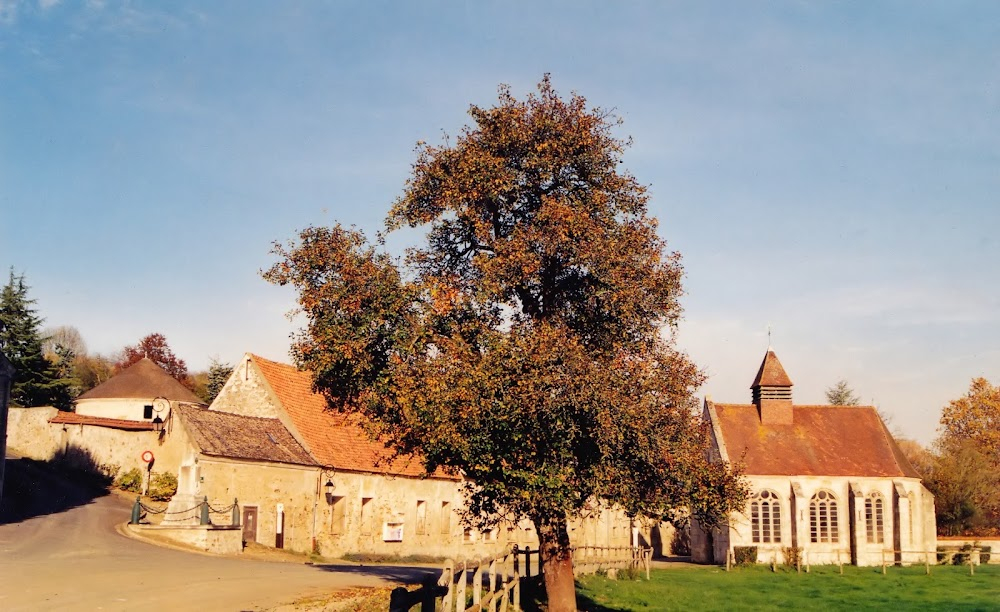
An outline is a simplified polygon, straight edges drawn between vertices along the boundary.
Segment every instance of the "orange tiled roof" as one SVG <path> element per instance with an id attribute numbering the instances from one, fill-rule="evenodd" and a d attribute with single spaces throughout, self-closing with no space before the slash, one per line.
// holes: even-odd
<path id="1" fill-rule="evenodd" d="M 762 425 L 756 405 L 709 403 L 714 410 L 730 461 L 738 461 L 745 451 L 744 461 L 747 475 L 857 476 L 862 477 L 920 477 L 905 458 L 872 406 L 797 405 L 793 407 L 793 423 L 789 425 Z"/>
<path id="2" fill-rule="evenodd" d="M 253 355 L 253 360 L 272 389 L 311 453 L 318 463 L 344 470 L 412 476 L 424 476 L 425 472 L 422 462 L 417 458 L 411 457 L 389 462 L 390 451 L 382 444 L 370 440 L 357 423 L 356 417 L 331 411 L 322 395 L 313 392 L 311 373 L 297 369 L 293 366 L 272 361 Z M 433 477 L 456 479 L 438 470 Z"/>
<path id="3" fill-rule="evenodd" d="M 141 421 L 109 418 L 86 415 L 68 412 L 60 412 L 48 421 L 55 424 L 75 424 L 96 426 L 133 431 L 152 431 L 154 427 L 153 423 L 149 421 Z"/>
<path id="4" fill-rule="evenodd" d="M 784 386 L 791 387 L 793 384 L 784 369 L 773 350 L 769 349 L 767 352 L 758 372 L 751 387 L 764 386 L 776 386 L 780 387 Z"/>

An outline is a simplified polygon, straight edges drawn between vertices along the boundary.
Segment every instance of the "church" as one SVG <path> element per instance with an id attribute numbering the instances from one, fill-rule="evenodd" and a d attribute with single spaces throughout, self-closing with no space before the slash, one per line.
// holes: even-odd
<path id="1" fill-rule="evenodd" d="M 708 533 L 692 520 L 691 545 L 693 561 L 707 563 L 723 563 L 736 547 L 756 547 L 758 563 L 791 563 L 797 553 L 803 563 L 871 565 L 886 563 L 923 563 L 926 557 L 935 562 L 936 534 L 934 499 L 898 446 L 873 406 L 805 405 L 793 403 L 792 382 L 773 350 L 768 349 L 751 387 L 752 395 L 750 404 L 717 403 L 706 397 L 702 418 L 711 426 L 711 460 L 742 464 L 750 492 L 745 511 L 732 514 L 722 526 Z"/>

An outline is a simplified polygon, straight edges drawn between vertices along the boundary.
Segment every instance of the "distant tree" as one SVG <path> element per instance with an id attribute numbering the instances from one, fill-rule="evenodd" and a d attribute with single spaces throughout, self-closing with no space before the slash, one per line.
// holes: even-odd
<path id="1" fill-rule="evenodd" d="M 209 403 L 208 396 L 208 371 L 198 371 L 194 372 L 190 372 L 187 379 L 188 381 L 187 386 L 197 397 L 206 403 Z"/>
<path id="2" fill-rule="evenodd" d="M 944 535 L 969 535 L 992 536 L 997 535 L 997 521 L 1000 516 L 1000 475 L 992 458 L 985 455 L 973 440 L 947 439 L 942 441 L 930 477 L 925 479 L 925 484 L 935 497 L 938 531 Z"/>
<path id="3" fill-rule="evenodd" d="M 185 361 L 175 356 L 168 344 L 164 335 L 159 333 L 152 333 L 142 338 L 137 344 L 124 347 L 122 359 L 115 366 L 116 371 L 120 371 L 139 361 L 144 358 L 148 358 L 158 365 L 174 378 L 189 388 L 192 386 Z"/>
<path id="4" fill-rule="evenodd" d="M 951 401 L 943 410 L 940 422 L 943 437 L 946 442 L 953 440 L 970 440 L 978 450 L 1000 467 L 1000 388 L 991 384 L 984 378 L 976 378 L 971 383 L 968 393 L 959 399 Z"/>
<path id="5" fill-rule="evenodd" d="M 974 535 L 996 535 L 1000 529 L 1000 388 L 991 384 L 984 378 L 977 378 L 972 381 L 966 395 L 950 402 L 942 409 L 940 436 L 936 444 L 939 450 L 934 477 L 928 487 L 935 493 L 939 519 L 939 528 L 945 533 L 968 533 Z"/>
<path id="6" fill-rule="evenodd" d="M 859 396 L 855 394 L 848 384 L 846 380 L 842 379 L 833 386 L 826 390 L 826 394 L 827 402 L 832 405 L 851 406 L 859 404 L 861 400 Z"/>
<path id="7" fill-rule="evenodd" d="M 217 358 L 212 358 L 208 374 L 207 393 L 205 397 L 206 402 L 210 404 L 217 396 L 230 377 L 234 369 L 232 364 L 220 362 Z"/>
<path id="8" fill-rule="evenodd" d="M 109 357 L 98 354 L 77 356 L 74 362 L 74 378 L 79 382 L 81 393 L 93 388 L 109 380 L 115 374 L 115 363 L 121 360 L 119 358 Z"/>
<path id="9" fill-rule="evenodd" d="M 43 353 L 47 356 L 55 355 L 58 351 L 58 347 L 61 346 L 70 351 L 77 357 L 85 356 L 87 353 L 87 346 L 80 333 L 75 327 L 66 325 L 53 328 L 46 328 L 42 333 L 42 345 Z"/>
<path id="10" fill-rule="evenodd" d="M 503 87 L 497 107 L 469 109 L 474 122 L 451 145 L 422 147 L 404 193 L 389 212 L 389 228 L 428 226 L 425 247 L 411 251 L 404 265 L 369 244 L 361 233 L 341 226 L 305 229 L 288 249 L 276 245 L 279 261 L 263 275 L 273 283 L 293 285 L 309 326 L 292 346 L 297 364 L 313 372 L 315 386 L 337 409 L 363 413 L 373 431 L 402 453 L 420 452 L 429 471 L 441 466 L 461 471 L 470 479 L 466 522 L 480 527 L 504 520 L 531 519 L 538 535 L 550 612 L 577 610 L 567 521 L 598 502 L 617 504 L 632 516 L 664 517 L 685 506 L 708 526 L 744 505 L 746 490 L 737 472 L 727 465 L 707 462 L 707 436 L 697 417 L 692 394 L 703 374 L 674 345 L 671 331 L 679 319 L 682 270 L 678 254 L 668 252 L 647 212 L 647 190 L 620 166 L 625 143 L 612 136 L 614 121 L 576 94 L 563 101 L 545 77 L 536 95 L 518 101 Z"/>
<path id="11" fill-rule="evenodd" d="M 41 320 L 33 306 L 36 301 L 28 297 L 29 286 L 25 283 L 24 274 L 16 275 L 11 267 L 8 283 L 0 291 L 0 349 L 17 369 L 11 389 L 11 400 L 13 404 L 26 407 L 53 405 L 63 410 L 71 407 L 70 382 L 61 378 L 56 364 L 45 358 L 42 348 Z"/>
<path id="12" fill-rule="evenodd" d="M 897 438 L 897 443 L 906 458 L 915 470 L 925 479 L 930 478 L 934 472 L 936 459 L 935 454 L 914 440 L 902 438 Z"/>

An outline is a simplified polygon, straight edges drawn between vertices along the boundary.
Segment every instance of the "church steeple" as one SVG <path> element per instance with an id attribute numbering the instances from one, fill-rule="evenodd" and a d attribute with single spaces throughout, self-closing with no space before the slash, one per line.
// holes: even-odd
<path id="1" fill-rule="evenodd" d="M 792 383 L 773 350 L 769 348 L 751 387 L 752 391 L 752 403 L 757 406 L 762 424 L 792 424 Z"/>

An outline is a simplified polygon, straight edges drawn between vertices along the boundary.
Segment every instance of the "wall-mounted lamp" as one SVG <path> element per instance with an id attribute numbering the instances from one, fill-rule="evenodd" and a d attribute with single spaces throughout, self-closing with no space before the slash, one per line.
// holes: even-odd
<path id="1" fill-rule="evenodd" d="M 335 486 L 331 479 L 328 479 L 324 486 L 325 492 L 328 498 L 332 496 Z"/>
<path id="2" fill-rule="evenodd" d="M 153 426 L 153 430 L 157 432 L 161 432 L 163 430 L 164 422 L 162 418 L 157 414 L 152 421 Z"/>

